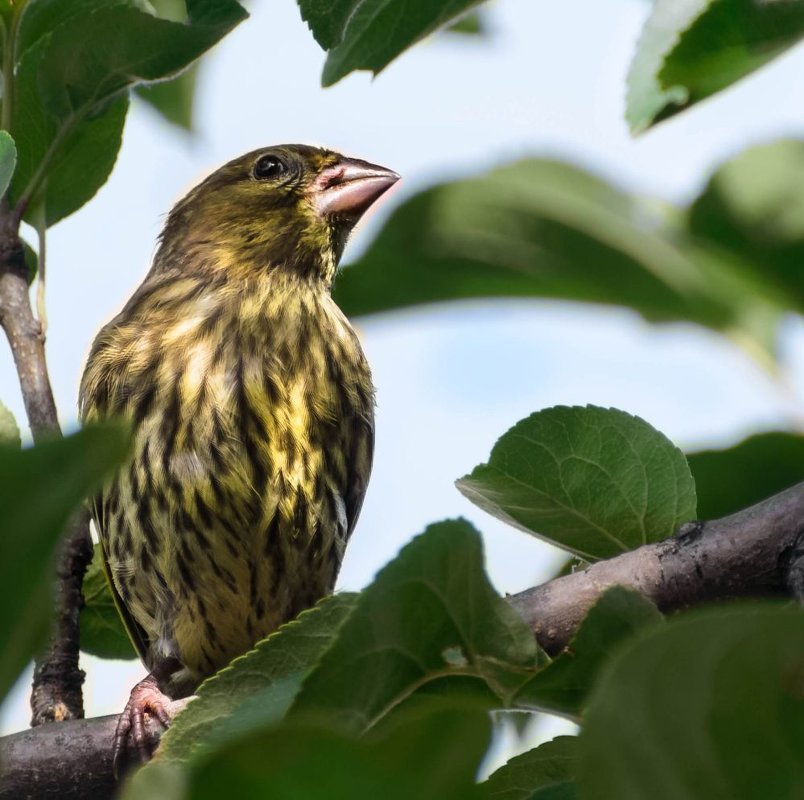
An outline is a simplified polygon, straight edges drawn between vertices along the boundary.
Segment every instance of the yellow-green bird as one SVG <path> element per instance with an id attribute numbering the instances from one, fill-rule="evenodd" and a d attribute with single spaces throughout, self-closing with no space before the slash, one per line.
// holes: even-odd
<path id="1" fill-rule="evenodd" d="M 115 763 L 125 748 L 130 731 L 143 759 L 148 756 L 142 716 L 148 712 L 167 725 L 165 698 L 189 695 L 199 682 L 333 589 L 345 548 L 360 511 L 372 463 L 374 394 L 369 367 L 355 333 L 329 293 L 349 232 L 368 207 L 399 179 L 393 171 L 327 150 L 301 145 L 284 145 L 251 152 L 222 166 L 182 199 L 169 214 L 151 270 L 119 315 L 102 329 L 92 347 L 81 383 L 80 412 L 85 423 L 116 416 L 131 420 L 135 433 L 131 460 L 94 502 L 94 514 L 112 589 L 133 640 L 150 674 L 134 688 L 115 735 Z"/>

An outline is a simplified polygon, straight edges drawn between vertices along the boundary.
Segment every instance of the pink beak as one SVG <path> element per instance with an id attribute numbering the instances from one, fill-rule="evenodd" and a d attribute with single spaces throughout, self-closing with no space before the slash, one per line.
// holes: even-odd
<path id="1" fill-rule="evenodd" d="M 323 216 L 341 216 L 358 218 L 383 194 L 400 179 L 399 175 L 391 170 L 357 159 L 348 158 L 328 167 L 319 174 L 313 187 L 313 199 L 319 213 Z"/>

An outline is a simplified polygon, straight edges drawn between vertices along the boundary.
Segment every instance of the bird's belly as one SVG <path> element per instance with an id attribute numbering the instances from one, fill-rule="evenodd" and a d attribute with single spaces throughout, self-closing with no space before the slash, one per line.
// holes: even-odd
<path id="1" fill-rule="evenodd" d="M 148 636 L 152 658 L 176 657 L 196 679 L 213 672 L 331 590 L 340 564 L 347 534 L 343 503 L 346 475 L 342 454 L 348 451 L 354 431 L 348 413 L 339 419 L 320 419 L 310 413 L 307 401 L 294 403 L 292 388 L 282 399 L 258 397 L 255 392 L 219 403 L 205 417 L 202 413 L 176 426 L 164 415 L 144 419 L 137 432 L 132 466 L 117 480 L 117 514 L 109 514 L 105 533 L 112 577 L 127 609 Z"/>

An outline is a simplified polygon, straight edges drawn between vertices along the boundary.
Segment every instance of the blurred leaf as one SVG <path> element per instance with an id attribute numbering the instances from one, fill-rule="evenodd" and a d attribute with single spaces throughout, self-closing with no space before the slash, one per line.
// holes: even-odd
<path id="1" fill-rule="evenodd" d="M 364 256 L 340 275 L 335 286 L 335 298 L 349 315 L 368 314 L 438 301 L 498 297 L 538 297 L 629 306 L 651 321 L 689 320 L 719 331 L 737 330 L 766 350 L 773 345 L 774 324 L 781 314 L 778 297 L 768 295 L 763 282 L 732 253 L 725 257 L 689 239 L 678 211 L 624 193 L 579 168 L 550 160 L 529 159 L 504 166 L 481 176 L 437 186 L 412 197 L 391 216 Z"/>
<path id="2" fill-rule="evenodd" d="M 0 446 L 19 449 L 21 445 L 20 431 L 15 418 L 11 411 L 0 401 Z"/>
<path id="3" fill-rule="evenodd" d="M 168 122 L 189 132 L 193 130 L 194 101 L 197 81 L 198 67 L 197 63 L 176 77 L 170 80 L 137 87 L 135 91 L 139 97 L 147 103 Z M 179 22 L 187 22 L 187 12 L 184 0 L 152 0 L 160 17 Z"/>
<path id="4" fill-rule="evenodd" d="M 462 35 L 463 36 L 485 36 L 488 32 L 484 16 L 479 11 L 475 10 L 465 14 L 444 29 L 445 33 Z"/>
<path id="5" fill-rule="evenodd" d="M 139 83 L 164 79 L 178 74 L 247 15 L 236 0 L 188 0 L 189 23 L 184 24 L 163 19 L 127 3 L 89 3 L 92 12 L 69 15 L 53 28 L 54 18 L 46 15 L 37 25 L 47 32 L 29 33 L 32 43 L 23 54 L 18 70 L 13 132 L 23 144 L 19 154 L 20 165 L 11 188 L 13 201 L 46 185 L 46 217 L 49 225 L 82 206 L 106 180 L 116 158 L 127 107 L 127 90 Z"/>
<path id="6" fill-rule="evenodd" d="M 731 448 L 696 452 L 687 455 L 689 465 L 695 479 L 698 498 L 698 518 L 703 519 L 715 519 L 736 512 L 804 480 L 804 436 L 783 432 L 770 432 L 751 436 Z"/>
<path id="7" fill-rule="evenodd" d="M 193 127 L 194 103 L 197 75 L 197 69 L 195 65 L 172 80 L 138 87 L 136 91 L 138 96 L 147 103 L 167 121 L 187 131 L 192 131 Z"/>
<path id="8" fill-rule="evenodd" d="M 480 3 L 482 0 L 333 0 L 298 0 L 302 18 L 309 26 L 317 42 L 328 53 L 322 76 L 322 85 L 329 86 L 356 70 L 370 70 L 377 74 L 406 49 L 436 30 Z"/>
<path id="9" fill-rule="evenodd" d="M 804 759 L 800 753 L 804 732 L 804 614 L 801 610 L 760 604 L 753 606 L 731 606 L 686 614 L 650 630 L 620 651 L 607 669 L 586 710 L 578 751 L 578 783 L 583 800 L 644 800 L 699 799 L 760 800 L 798 797 L 804 784 Z"/>
<path id="10" fill-rule="evenodd" d="M 586 615 L 568 648 L 550 664 L 535 675 L 520 689 L 514 701 L 517 706 L 547 711 L 576 719 L 580 716 L 590 692 L 595 686 L 602 668 L 611 658 L 617 647 L 647 626 L 659 624 L 664 619 L 653 603 L 637 592 L 620 587 L 612 587 L 605 592 Z"/>
<path id="11" fill-rule="evenodd" d="M 85 575 L 82 588 L 85 603 L 80 613 L 80 636 L 81 650 L 97 657 L 109 659 L 134 659 L 138 657 L 118 612 L 105 573 L 101 544 L 95 544 L 92 561 Z"/>
<path id="12" fill-rule="evenodd" d="M 634 133 L 638 132 L 721 90 L 770 61 L 801 40 L 804 30 L 804 4 L 796 0 L 690 0 L 681 4 L 676 0 L 656 0 L 641 37 L 629 72 L 626 117 Z"/>
<path id="13" fill-rule="evenodd" d="M 442 800 L 446 798 L 478 798 L 483 796 L 475 783 L 475 774 L 489 741 L 489 721 L 486 713 L 461 709 L 441 709 L 427 713 L 403 714 L 400 723 L 383 736 L 355 740 L 333 730 L 295 724 L 250 733 L 209 754 L 194 767 L 188 778 L 182 780 L 179 773 L 157 763 L 147 783 L 137 774 L 125 793 L 124 800 L 149 800 L 157 796 L 164 800 L 210 800 L 225 797 L 285 800 L 292 798 L 326 798 L 330 800 Z"/>
<path id="14" fill-rule="evenodd" d="M 577 794 L 573 780 L 577 759 L 576 752 L 578 738 L 573 736 L 560 736 L 508 761 L 505 765 L 494 772 L 482 786 L 486 791 L 486 797 L 490 800 L 575 800 Z"/>
<path id="15" fill-rule="evenodd" d="M 449 678 L 480 679 L 505 702 L 546 657 L 540 656 L 531 630 L 510 606 L 495 593 L 484 572 L 481 539 L 473 527 L 463 519 L 434 523 L 379 572 L 373 583 L 360 594 L 355 608 L 306 680 L 289 713 L 289 719 L 318 715 L 345 731 L 360 733 L 376 725 L 403 700 L 425 685 Z"/>
<path id="16" fill-rule="evenodd" d="M 742 255 L 753 267 L 756 274 L 770 285 L 794 308 L 804 314 L 804 169 L 804 140 L 780 140 L 769 144 L 750 148 L 719 167 L 713 175 L 704 191 L 691 207 L 689 225 L 695 235 Z"/>
<path id="17" fill-rule="evenodd" d="M 590 561 L 605 558 L 671 536 L 680 524 L 695 518 L 696 502 L 695 485 L 683 454 L 666 437 L 642 419 L 614 409 L 557 406 L 530 415 L 504 434 L 493 447 L 488 464 L 482 464 L 455 483 L 462 494 L 490 514 Z"/>
<path id="18" fill-rule="evenodd" d="M 204 682 L 196 693 L 197 697 L 175 720 L 160 742 L 159 759 L 186 760 L 254 729 L 281 720 L 296 696 L 303 680 L 355 605 L 356 594 L 340 593 L 324 599 L 320 603 L 257 644 L 253 650 L 236 659 L 228 666 Z"/>
<path id="19" fill-rule="evenodd" d="M 8 132 L 0 129 L 0 198 L 4 196 L 8 188 L 16 166 L 17 156 L 15 142 Z"/>
<path id="20" fill-rule="evenodd" d="M 90 492 L 122 462 L 128 447 L 128 434 L 118 426 L 105 425 L 86 429 L 69 437 L 43 443 L 22 451 L 12 446 L 0 446 L 0 607 L 0 700 L 4 696 L 33 654 L 47 628 L 51 612 L 52 556 L 60 535 L 70 515 Z"/>

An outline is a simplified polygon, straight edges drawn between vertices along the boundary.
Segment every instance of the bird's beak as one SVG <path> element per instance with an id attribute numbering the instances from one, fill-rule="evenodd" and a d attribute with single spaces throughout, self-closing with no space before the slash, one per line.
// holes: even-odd
<path id="1" fill-rule="evenodd" d="M 324 169 L 317 177 L 312 191 L 313 201 L 319 213 L 323 216 L 343 216 L 357 219 L 383 194 L 399 180 L 400 176 L 391 170 L 357 159 L 344 159 Z"/>

